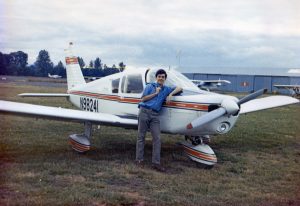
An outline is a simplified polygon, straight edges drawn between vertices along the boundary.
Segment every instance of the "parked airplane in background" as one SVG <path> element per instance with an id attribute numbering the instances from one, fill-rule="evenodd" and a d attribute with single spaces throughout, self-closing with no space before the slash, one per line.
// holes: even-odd
<path id="1" fill-rule="evenodd" d="M 272 85 L 275 87 L 279 89 L 287 89 L 291 91 L 292 91 L 292 96 L 295 97 L 300 97 L 300 85 Z"/>
<path id="2" fill-rule="evenodd" d="M 48 77 L 50 78 L 59 79 L 57 78 L 62 78 L 62 76 L 56 75 L 52 75 L 49 73 L 48 72 Z"/>
<path id="3" fill-rule="evenodd" d="M 101 78 L 101 77 L 85 76 L 84 75 L 84 79 L 90 81 L 94 81 Z"/>
<path id="4" fill-rule="evenodd" d="M 125 71 L 101 78 L 101 79 L 86 83 L 82 74 L 78 61 L 77 56 L 72 53 L 71 43 L 66 55 L 67 75 L 67 83 L 68 89 L 67 93 L 52 94 L 42 93 L 29 93 L 19 94 L 23 97 L 65 97 L 74 105 L 83 111 L 77 110 L 37 105 L 0 100 L 0 113 L 8 113 L 45 118 L 79 122 L 84 123 L 84 134 L 73 134 L 68 137 L 73 149 L 79 152 L 85 152 L 89 150 L 91 146 L 90 141 L 92 124 L 116 126 L 126 128 L 137 128 L 138 124 L 138 109 L 137 105 L 141 100 L 142 93 L 147 83 L 155 82 L 155 74 L 157 70 L 153 69 L 137 69 L 133 70 L 127 69 Z M 286 96 L 272 96 L 256 99 L 255 98 L 263 94 L 266 90 L 262 89 L 246 96 L 240 99 L 232 96 L 219 94 L 206 91 L 200 89 L 186 77 L 177 71 L 169 69 L 167 72 L 168 77 L 165 84 L 169 86 L 179 86 L 184 90 L 172 98 L 170 102 L 163 105 L 162 110 L 159 114 L 162 132 L 173 134 L 181 134 L 185 136 L 186 141 L 182 143 L 183 148 L 188 157 L 194 161 L 208 165 L 213 165 L 217 163 L 217 158 L 213 150 L 205 143 L 210 135 L 224 134 L 229 132 L 233 128 L 241 114 L 297 103 L 300 100 Z"/>
<path id="5" fill-rule="evenodd" d="M 192 80 L 192 82 L 193 82 L 201 89 L 203 89 L 209 91 L 213 89 L 215 89 L 219 87 L 224 83 L 229 84 L 231 84 L 231 82 L 227 80 L 222 80 L 218 79 L 220 80 Z"/>

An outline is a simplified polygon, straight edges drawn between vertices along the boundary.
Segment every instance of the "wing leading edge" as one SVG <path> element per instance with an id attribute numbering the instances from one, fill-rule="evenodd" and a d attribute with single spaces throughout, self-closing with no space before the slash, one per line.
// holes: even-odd
<path id="1" fill-rule="evenodd" d="M 248 113 L 266 109 L 278 107 L 291 104 L 299 103 L 299 100 L 296 99 L 291 97 L 285 96 L 271 96 L 262 98 L 258 99 L 255 99 L 245 103 L 241 105 L 240 114 Z"/>
<path id="2" fill-rule="evenodd" d="M 23 94 L 18 94 L 18 96 L 25 97 L 67 97 L 71 96 L 69 94 L 61 93 L 21 93 Z"/>
<path id="3" fill-rule="evenodd" d="M 96 113 L 88 112 L 77 110 L 69 109 L 54 107 L 37 105 L 7 101 L 0 100 L 0 113 L 9 113 L 24 116 L 30 116 L 43 118 L 47 119 L 51 119 L 69 121 L 80 122 L 89 121 L 93 123 L 98 123 L 106 125 L 118 126 L 125 127 L 136 127 L 138 123 L 137 124 L 137 120 L 122 118 L 115 115 L 102 113 Z"/>

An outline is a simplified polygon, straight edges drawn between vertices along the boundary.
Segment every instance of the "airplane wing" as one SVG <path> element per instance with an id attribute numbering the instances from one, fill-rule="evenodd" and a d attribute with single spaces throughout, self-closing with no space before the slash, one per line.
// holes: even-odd
<path id="1" fill-rule="evenodd" d="M 93 123 L 116 126 L 131 127 L 136 127 L 138 123 L 137 120 L 122 118 L 118 116 L 110 114 L 100 113 L 95 113 L 77 110 L 72 109 L 68 109 L 56 107 L 45 106 L 22 103 L 7 101 L 0 100 L 0 113 L 7 113 L 19 115 L 24 116 L 30 116 L 43 118 L 47 119 L 51 119 L 69 121 L 80 122 L 89 121 Z"/>
<path id="2" fill-rule="evenodd" d="M 300 85 L 272 85 L 275 87 L 279 89 L 282 88 L 289 89 L 300 88 Z"/>
<path id="3" fill-rule="evenodd" d="M 271 108 L 278 107 L 291 104 L 298 103 L 299 103 L 299 100 L 296 99 L 291 97 L 285 96 L 271 96 L 269 97 L 268 97 L 257 99 L 252 100 L 245 103 L 241 104 L 240 114 L 243 114 Z"/>
<path id="4" fill-rule="evenodd" d="M 64 93 L 21 93 L 23 94 L 18 94 L 18 96 L 25 97 L 68 97 L 71 95 Z"/>

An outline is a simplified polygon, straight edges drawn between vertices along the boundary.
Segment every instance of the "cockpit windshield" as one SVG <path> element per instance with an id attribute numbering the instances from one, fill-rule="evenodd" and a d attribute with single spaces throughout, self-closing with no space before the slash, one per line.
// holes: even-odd
<path id="1" fill-rule="evenodd" d="M 171 70 L 166 70 L 167 74 L 167 78 L 164 85 L 172 87 L 178 86 L 182 88 L 191 90 L 195 90 L 199 91 L 199 88 L 190 80 L 179 72 L 173 69 L 169 69 Z M 146 77 L 147 83 L 153 82 L 156 82 L 155 74 L 158 69 L 151 69 L 147 74 L 147 79 Z"/>

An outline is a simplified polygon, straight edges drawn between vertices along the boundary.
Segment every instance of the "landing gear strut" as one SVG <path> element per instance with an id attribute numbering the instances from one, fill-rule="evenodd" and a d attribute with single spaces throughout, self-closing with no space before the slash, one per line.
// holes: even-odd
<path id="1" fill-rule="evenodd" d="M 78 152 L 80 153 L 84 153 L 90 150 L 91 147 L 90 140 L 92 128 L 92 126 L 91 122 L 84 122 L 84 133 L 82 134 L 73 134 L 69 136 L 69 142 L 73 149 Z"/>
<path id="2" fill-rule="evenodd" d="M 192 145 L 206 144 L 210 143 L 210 139 L 209 135 L 197 136 L 187 136 L 186 134 L 185 139 L 187 142 L 188 140 L 191 141 Z"/>

